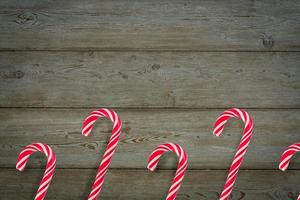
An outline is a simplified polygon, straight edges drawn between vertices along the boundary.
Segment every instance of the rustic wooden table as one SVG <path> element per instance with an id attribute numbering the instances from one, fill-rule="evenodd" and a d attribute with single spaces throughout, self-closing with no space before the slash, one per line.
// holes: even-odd
<path id="1" fill-rule="evenodd" d="M 113 108 L 123 119 L 122 137 L 110 168 L 100 199 L 123 199 L 149 200 L 165 198 L 178 160 L 174 155 L 163 156 L 156 173 L 146 171 L 147 157 L 156 145 L 165 142 L 175 142 L 185 147 L 189 154 L 189 169 L 177 199 L 217 199 L 221 191 L 236 147 L 241 137 L 243 123 L 237 120 L 231 120 L 222 137 L 218 139 L 212 135 L 212 126 L 219 113 L 231 107 L 245 108 L 255 120 L 255 132 L 232 194 L 232 199 L 279 200 L 296 199 L 300 188 L 300 156 L 295 156 L 288 171 L 284 173 L 278 170 L 279 156 L 287 146 L 300 140 L 300 1 L 261 0 L 232 1 L 125 0 L 88 1 L 74 0 L 57 1 L 37 0 L 26 1 L 2 0 L 0 6 L 0 200 L 32 200 L 43 172 L 45 160 L 42 154 L 32 155 L 27 169 L 22 173 L 15 171 L 15 162 L 20 149 L 33 142 L 45 142 L 52 146 L 58 157 L 57 170 L 46 199 L 73 200 L 86 198 L 111 131 L 112 126 L 109 120 L 99 120 L 90 138 L 81 137 L 81 124 L 90 111 L 102 107 Z"/>

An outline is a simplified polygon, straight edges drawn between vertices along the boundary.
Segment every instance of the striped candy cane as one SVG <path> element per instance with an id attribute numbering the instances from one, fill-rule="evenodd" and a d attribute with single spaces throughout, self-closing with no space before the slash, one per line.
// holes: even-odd
<path id="1" fill-rule="evenodd" d="M 300 151 L 300 143 L 296 143 L 292 145 L 291 145 L 285 150 L 281 156 L 280 160 L 279 169 L 283 171 L 286 171 L 288 167 L 292 157 L 296 152 Z M 297 199 L 298 200 L 300 200 L 300 193 Z"/>
<path id="2" fill-rule="evenodd" d="M 120 118 L 114 111 L 109 109 L 101 108 L 101 109 L 94 111 L 88 115 L 83 124 L 82 131 L 82 135 L 87 136 L 89 135 L 91 131 L 96 120 L 100 117 L 104 117 L 108 118 L 113 122 L 113 126 L 112 135 L 110 138 L 109 142 L 104 153 L 103 158 L 99 167 L 97 173 L 95 180 L 93 184 L 91 193 L 89 195 L 88 200 L 93 200 L 97 199 L 102 188 L 105 178 L 105 176 L 107 172 L 112 159 L 112 157 L 115 151 L 120 137 L 122 122 Z"/>
<path id="3" fill-rule="evenodd" d="M 20 171 L 23 171 L 29 159 L 30 155 L 37 151 L 39 151 L 45 154 L 48 158 L 45 172 L 35 197 L 35 200 L 43 200 L 45 197 L 54 173 L 56 165 L 56 156 L 53 150 L 46 144 L 39 143 L 35 143 L 25 147 L 25 149 L 19 154 L 16 165 L 16 169 Z"/>
<path id="4" fill-rule="evenodd" d="M 156 168 L 158 164 L 160 158 L 164 152 L 169 151 L 176 153 L 179 158 L 179 162 L 177 168 L 176 174 L 168 193 L 166 200 L 173 200 L 175 199 L 180 187 L 185 174 L 185 172 L 187 168 L 187 163 L 188 157 L 186 152 L 180 145 L 171 143 L 167 143 L 157 146 L 154 150 L 149 157 L 148 164 L 147 168 L 153 172 Z"/>
<path id="5" fill-rule="evenodd" d="M 245 124 L 243 133 L 242 138 L 238 147 L 229 171 L 225 185 L 219 199 L 222 200 L 228 200 L 231 193 L 233 189 L 233 186 L 237 177 L 238 172 L 243 160 L 253 132 L 253 121 L 247 112 L 241 109 L 234 108 L 226 111 L 221 114 L 216 121 L 214 125 L 214 129 L 213 131 L 214 135 L 219 136 L 220 136 L 224 128 L 225 123 L 231 118 L 234 117 L 240 118 L 244 123 Z"/>

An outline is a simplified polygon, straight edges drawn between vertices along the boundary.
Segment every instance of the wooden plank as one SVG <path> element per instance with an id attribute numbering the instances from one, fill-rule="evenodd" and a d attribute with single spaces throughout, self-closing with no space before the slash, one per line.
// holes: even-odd
<path id="1" fill-rule="evenodd" d="M 284 1 L 279 0 L 273 1 L 269 0 L 259 1 L 246 0 L 242 2 L 238 0 L 220 2 L 219 0 L 201 1 L 194 0 L 183 2 L 179 0 L 147 1 L 148 0 L 102 1 L 93 0 L 85 1 L 76 0 L 68 1 L 29 1 L 5 0 L 0 2 L 0 49 L 5 50 L 17 49 L 22 50 L 75 50 L 129 50 L 180 50 L 215 51 L 300 51 L 299 33 L 300 29 L 299 16 L 300 8 L 298 0 Z"/>
<path id="2" fill-rule="evenodd" d="M 166 142 L 173 142 L 182 145 L 188 152 L 190 161 L 189 163 L 190 169 L 226 169 L 230 166 L 235 150 L 240 140 L 243 126 L 239 120 L 232 120 L 220 139 L 212 135 L 212 127 L 216 118 L 224 110 L 154 110 L 122 110 L 116 109 L 123 120 L 123 132 L 111 165 L 112 168 L 146 168 L 147 158 L 156 145 Z M 52 146 L 58 157 L 57 167 L 62 168 L 96 168 L 99 162 L 111 132 L 112 126 L 108 119 L 98 121 L 91 137 L 85 139 L 80 133 L 83 120 L 93 109 L 1 109 L 0 116 L 0 167 L 14 167 L 17 156 L 23 147 L 33 142 L 44 142 Z M 243 165 L 243 169 L 277 169 L 280 155 L 288 145 L 300 141 L 300 110 L 248 110 L 255 120 L 255 131 Z M 162 158 L 162 168 L 169 169 L 176 167 L 177 158 L 171 154 Z M 37 168 L 44 159 L 44 155 L 34 155 L 28 166 Z M 291 164 L 291 169 L 300 169 L 300 159 L 295 158 Z"/>
<path id="3" fill-rule="evenodd" d="M 287 53 L 223 52 L 190 53 L 176 52 L 164 52 L 158 53 L 148 52 L 39 52 L 0 52 L 0 107 L 7 107 L 130 107 L 207 108 L 241 107 L 254 108 L 300 108 L 300 75 L 299 61 L 300 52 Z"/>
<path id="4" fill-rule="evenodd" d="M 147 200 L 158 199 L 163 199 L 166 195 L 168 188 L 174 175 L 174 171 L 162 170 L 152 173 L 145 170 L 109 170 L 103 190 L 101 192 L 101 199 L 127 199 L 138 200 L 143 199 Z M 246 171 L 241 171 L 232 194 L 232 200 L 250 199 L 265 200 L 277 200 L 296 199 L 299 189 L 300 177 L 300 172 L 292 170 L 283 173 L 278 170 L 270 170 L 266 171 L 256 170 L 248 170 Z M 62 169 L 56 171 L 54 178 L 47 195 L 47 199 L 59 199 L 63 200 L 72 199 L 84 199 L 89 194 L 91 182 L 94 179 L 95 169 L 78 170 L 74 169 Z M 210 171 L 192 170 L 187 173 L 177 199 L 185 200 L 196 199 L 200 200 L 209 199 L 217 199 L 224 183 L 226 175 L 226 171 Z M 15 199 L 24 200 L 33 199 L 38 184 L 42 175 L 42 170 L 38 170 L 28 169 L 21 173 L 13 169 L 0 169 L 0 184 L 1 200 L 8 200 Z"/>

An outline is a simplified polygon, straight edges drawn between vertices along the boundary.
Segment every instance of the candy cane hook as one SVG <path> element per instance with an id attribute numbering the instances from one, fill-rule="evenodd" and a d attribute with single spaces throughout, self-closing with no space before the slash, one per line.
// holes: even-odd
<path id="1" fill-rule="evenodd" d="M 25 149 L 19 154 L 16 165 L 16 169 L 22 172 L 24 170 L 27 163 L 29 159 L 30 155 L 37 151 L 39 151 L 45 154 L 48 158 L 45 172 L 35 197 L 35 200 L 43 200 L 45 197 L 54 173 L 56 165 L 56 156 L 53 150 L 46 144 L 39 143 L 35 143 L 25 147 Z"/>
<path id="2" fill-rule="evenodd" d="M 222 200 L 228 200 L 229 196 L 233 189 L 233 186 L 237 177 L 238 172 L 241 165 L 243 161 L 246 151 L 251 139 L 253 131 L 253 121 L 252 119 L 247 112 L 241 109 L 234 108 L 226 111 L 221 114 L 216 121 L 214 125 L 214 129 L 213 131 L 214 135 L 219 136 L 220 136 L 224 128 L 225 123 L 231 118 L 234 117 L 241 118 L 244 123 L 245 124 L 243 133 L 242 138 L 238 147 L 229 171 L 229 173 L 222 192 L 219 199 Z"/>
<path id="3" fill-rule="evenodd" d="M 88 116 L 85 120 L 82 127 L 82 135 L 87 136 L 89 135 L 93 127 L 93 125 L 98 118 L 104 117 L 108 118 L 113 122 L 113 126 L 112 135 L 110 138 L 109 142 L 104 153 L 103 158 L 99 167 L 97 173 L 95 180 L 93 184 L 91 193 L 89 195 L 88 200 L 96 200 L 98 197 L 103 185 L 105 178 L 105 176 L 107 172 L 112 159 L 112 157 L 115 151 L 120 137 L 122 122 L 120 118 L 114 111 L 109 109 L 101 108 L 101 109 L 94 111 L 88 115 Z"/>
<path id="4" fill-rule="evenodd" d="M 160 158 L 164 152 L 170 151 L 176 153 L 179 158 L 179 162 L 177 168 L 176 174 L 174 178 L 171 186 L 168 192 L 168 194 L 166 200 L 173 200 L 176 198 L 177 192 L 178 192 L 184 177 L 187 167 L 187 163 L 188 157 L 186 152 L 180 145 L 171 143 L 167 143 L 157 146 L 154 150 L 149 157 L 148 164 L 147 168 L 153 172 L 156 168 L 158 164 Z"/>
<path id="5" fill-rule="evenodd" d="M 300 151 L 300 143 L 296 143 L 292 145 L 291 145 L 285 150 L 281 156 L 280 160 L 279 169 L 283 171 L 286 171 L 288 167 L 292 157 L 296 152 Z M 300 200 L 300 193 L 297 199 L 298 200 Z"/>

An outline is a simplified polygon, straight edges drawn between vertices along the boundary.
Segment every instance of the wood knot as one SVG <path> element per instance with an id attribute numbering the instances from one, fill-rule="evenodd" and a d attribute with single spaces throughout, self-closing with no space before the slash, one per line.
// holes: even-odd
<path id="1" fill-rule="evenodd" d="M 274 39 L 272 38 L 273 37 L 266 34 L 263 34 L 261 40 L 262 38 L 262 42 L 263 46 L 269 49 L 271 49 L 274 45 Z"/>
<path id="2" fill-rule="evenodd" d="M 124 127 L 122 130 L 122 132 L 127 133 L 125 134 L 130 134 L 131 128 L 132 127 Z"/>
<path id="3" fill-rule="evenodd" d="M 37 14 L 30 12 L 24 12 L 22 13 L 18 15 L 17 14 L 17 19 L 14 21 L 18 24 L 25 25 L 35 25 L 37 22 L 38 18 Z"/>
<path id="4" fill-rule="evenodd" d="M 95 142 L 91 143 L 87 143 L 81 144 L 82 147 L 87 148 L 91 150 L 96 150 L 98 146 L 99 145 Z"/>
<path id="5" fill-rule="evenodd" d="M 160 65 L 155 63 L 156 64 L 148 65 L 147 68 L 142 71 L 138 71 L 137 73 L 141 75 L 148 74 L 149 74 L 156 71 L 160 69 L 162 67 Z"/>
<path id="6" fill-rule="evenodd" d="M 23 77 L 24 76 L 24 72 L 18 70 L 18 71 L 13 72 L 13 76 L 17 79 L 19 79 Z"/>
<path id="7" fill-rule="evenodd" d="M 124 73 L 120 72 L 117 73 L 124 79 L 128 79 L 128 75 Z"/>
<path id="8" fill-rule="evenodd" d="M 0 77 L 4 79 L 22 79 L 20 78 L 24 77 L 24 72 L 23 72 L 19 70 L 16 71 L 6 72 L 4 72 L 0 73 Z"/>
<path id="9" fill-rule="evenodd" d="M 154 64 L 150 67 L 154 70 L 159 70 L 160 69 L 160 65 L 158 64 Z"/>

